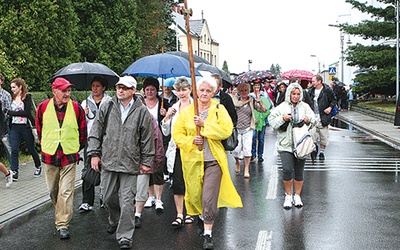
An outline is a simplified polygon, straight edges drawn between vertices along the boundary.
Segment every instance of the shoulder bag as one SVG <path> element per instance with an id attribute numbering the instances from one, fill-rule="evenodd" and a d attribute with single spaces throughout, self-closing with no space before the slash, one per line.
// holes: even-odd
<path id="1" fill-rule="evenodd" d="M 238 131 L 236 127 L 234 125 L 232 133 L 227 139 L 223 140 L 221 140 L 221 142 L 223 146 L 226 151 L 232 151 L 237 147 L 238 143 Z M 217 104 L 217 108 L 219 108 L 219 104 Z M 217 114 L 218 116 L 218 113 Z"/>
<path id="2" fill-rule="evenodd" d="M 90 157 L 86 157 L 85 161 L 85 165 L 82 171 L 82 180 L 83 180 L 95 186 L 101 185 L 100 184 L 100 172 L 96 172 L 91 166 L 91 161 Z M 110 111 L 112 107 L 112 102 L 110 101 L 105 117 L 104 124 L 102 132 L 102 136 L 103 135 L 105 134 L 106 126 L 108 122 L 108 119 Z"/>
<path id="3" fill-rule="evenodd" d="M 293 123 L 292 121 L 292 136 L 293 152 L 296 158 L 299 159 L 303 159 L 307 158 L 310 153 L 314 150 L 315 145 L 313 140 L 309 132 L 310 126 L 309 126 L 303 121 L 299 122 L 301 123 Z"/>

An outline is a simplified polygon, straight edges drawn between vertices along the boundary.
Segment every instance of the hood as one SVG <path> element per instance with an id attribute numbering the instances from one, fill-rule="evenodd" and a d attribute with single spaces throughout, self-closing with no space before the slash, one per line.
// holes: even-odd
<path id="1" fill-rule="evenodd" d="M 293 83 L 289 85 L 286 90 L 285 95 L 285 101 L 289 103 L 291 103 L 290 99 L 290 95 L 292 91 L 296 88 L 300 89 L 300 97 L 299 101 L 300 103 L 303 99 L 303 90 L 301 86 L 299 86 L 301 85 L 297 83 Z"/>

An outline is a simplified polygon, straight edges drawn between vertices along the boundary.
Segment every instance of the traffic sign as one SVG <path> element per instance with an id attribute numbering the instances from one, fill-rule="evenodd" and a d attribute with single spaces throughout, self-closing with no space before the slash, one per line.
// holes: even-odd
<path id="1" fill-rule="evenodd" d="M 329 75 L 336 75 L 336 67 L 329 67 L 328 71 Z"/>

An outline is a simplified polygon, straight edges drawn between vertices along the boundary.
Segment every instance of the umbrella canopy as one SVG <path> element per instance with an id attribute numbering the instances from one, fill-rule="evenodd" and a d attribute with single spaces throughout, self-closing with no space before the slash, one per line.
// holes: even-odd
<path id="1" fill-rule="evenodd" d="M 300 70 L 294 69 L 296 70 L 290 70 L 283 73 L 282 73 L 280 77 L 288 80 L 293 77 L 297 77 L 302 81 L 311 81 L 314 74 L 312 72 L 305 70 Z"/>
<path id="2" fill-rule="evenodd" d="M 166 79 L 172 77 L 176 77 L 183 76 L 190 77 L 190 66 L 189 61 L 181 57 L 169 54 L 163 54 L 157 54 L 148 56 L 141 58 L 132 64 L 122 73 L 123 75 L 142 76 L 147 76 L 160 77 Z M 201 74 L 195 68 L 195 76 L 201 76 Z"/>
<path id="3" fill-rule="evenodd" d="M 244 73 L 235 77 L 232 82 L 235 85 L 246 82 L 248 83 L 255 82 L 266 82 L 264 81 L 275 79 L 276 77 L 271 71 L 267 70 L 253 70 Z"/>
<path id="4" fill-rule="evenodd" d="M 100 76 L 104 77 L 107 81 L 109 87 L 113 87 L 117 83 L 119 79 L 119 75 L 112 70 L 106 66 L 100 63 L 80 62 L 82 63 L 72 63 L 56 72 L 49 80 L 51 84 L 55 78 L 60 77 L 66 78 L 68 80 L 73 84 L 74 84 L 76 89 L 81 90 L 91 90 L 91 83 L 92 79 L 96 76 Z"/>
<path id="5" fill-rule="evenodd" d="M 188 52 L 178 51 L 172 51 L 170 52 L 166 52 L 166 53 L 182 57 L 189 61 L 189 54 Z M 194 63 L 201 63 L 210 64 L 207 60 L 197 55 L 193 54 L 194 59 Z"/>
<path id="6" fill-rule="evenodd" d="M 201 63 L 195 63 L 195 67 L 203 76 L 208 75 L 207 72 L 211 75 L 212 74 L 216 73 L 220 75 L 222 77 L 223 85 L 224 88 L 228 88 L 232 86 L 232 81 L 230 77 L 229 73 L 228 73 L 217 67 L 209 64 Z"/>

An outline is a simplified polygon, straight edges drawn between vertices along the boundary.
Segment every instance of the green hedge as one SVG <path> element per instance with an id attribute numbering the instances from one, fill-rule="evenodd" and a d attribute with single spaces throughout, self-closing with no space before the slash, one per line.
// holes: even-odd
<path id="1" fill-rule="evenodd" d="M 43 101 L 49 98 L 53 97 L 53 93 L 50 91 L 45 91 L 41 92 L 29 92 L 31 95 L 34 102 L 36 106 Z M 71 99 L 79 102 L 80 103 L 90 95 L 91 91 L 72 91 L 71 94 Z M 0 142 L 0 161 L 4 163 L 7 162 L 5 153 L 2 142 L 1 144 Z M 29 154 L 26 148 L 24 141 L 21 141 L 20 150 L 21 153 L 25 154 Z M 115 95 L 115 90 L 111 90 L 106 91 L 108 95 L 113 96 Z M 35 116 L 35 112 L 36 112 L 34 108 L 32 108 L 32 114 L 34 118 Z"/>

